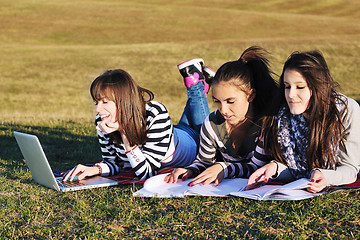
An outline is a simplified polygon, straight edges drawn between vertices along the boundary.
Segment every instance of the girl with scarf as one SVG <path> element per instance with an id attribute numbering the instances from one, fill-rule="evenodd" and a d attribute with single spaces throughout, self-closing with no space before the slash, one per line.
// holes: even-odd
<path id="1" fill-rule="evenodd" d="M 285 63 L 280 80 L 281 95 L 274 109 L 275 114 L 264 117 L 261 139 L 265 152 L 271 156 L 274 160 L 256 171 L 249 177 L 247 189 L 251 189 L 256 185 L 274 179 L 281 181 L 292 181 L 303 177 L 311 179 L 307 191 L 315 193 L 321 191 L 327 186 L 348 184 L 356 181 L 360 163 L 360 109 L 358 103 L 335 90 L 338 85 L 332 78 L 324 57 L 318 50 L 310 52 L 293 52 Z"/>

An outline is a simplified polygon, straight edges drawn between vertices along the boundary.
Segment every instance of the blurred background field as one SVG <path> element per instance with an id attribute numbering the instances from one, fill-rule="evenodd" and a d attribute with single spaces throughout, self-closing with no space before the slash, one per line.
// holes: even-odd
<path id="1" fill-rule="evenodd" d="M 258 1 L 186 1 L 93 1 L 89 0 L 73 1 L 66 0 L 58 1 L 26 0 L 10 1 L 2 0 L 0 8 L 0 65 L 2 74 L 0 86 L 0 115 L 2 121 L 28 121 L 35 122 L 50 119 L 92 121 L 94 117 L 93 107 L 89 93 L 89 86 L 92 80 L 107 69 L 122 68 L 131 73 L 140 84 L 154 91 L 157 99 L 166 105 L 175 121 L 179 118 L 186 100 L 186 92 L 176 64 L 191 58 L 202 57 L 207 65 L 215 70 L 226 61 L 237 59 L 244 49 L 252 45 L 262 46 L 271 53 L 274 73 L 280 74 L 282 66 L 288 56 L 294 51 L 318 49 L 324 53 L 334 77 L 341 84 L 344 93 L 358 100 L 360 99 L 359 57 L 360 43 L 360 3 L 354 0 L 342 1 Z"/>
<path id="2" fill-rule="evenodd" d="M 128 1 L 118 0 L 52 0 L 0 0 L 0 179 L 3 183 L 0 187 L 0 206 L 4 211 L 0 215 L 0 236 L 7 238 L 82 238 L 191 238 L 296 238 L 360 238 L 358 209 L 360 204 L 358 193 L 337 194 L 299 202 L 273 202 L 261 203 L 239 199 L 194 198 L 186 200 L 140 200 L 131 198 L 131 192 L 140 186 L 135 185 L 85 191 L 78 193 L 60 194 L 37 185 L 32 180 L 13 137 L 13 130 L 36 133 L 40 139 L 55 171 L 70 167 L 79 162 L 99 161 L 100 155 L 93 123 L 95 114 L 94 105 L 89 94 L 89 86 L 93 79 L 108 69 L 123 68 L 133 75 L 139 84 L 153 91 L 156 99 L 166 105 L 175 123 L 179 119 L 186 101 L 186 91 L 176 65 L 191 58 L 202 57 L 207 65 L 215 70 L 227 61 L 238 59 L 241 53 L 249 46 L 256 45 L 266 48 L 270 52 L 273 71 L 279 75 L 286 59 L 292 52 L 317 49 L 323 52 L 335 80 L 340 83 L 343 93 L 360 102 L 360 2 L 356 0 L 270 0 L 266 1 L 210 0 L 155 1 L 139 0 Z M 210 107 L 214 108 L 209 95 Z"/>

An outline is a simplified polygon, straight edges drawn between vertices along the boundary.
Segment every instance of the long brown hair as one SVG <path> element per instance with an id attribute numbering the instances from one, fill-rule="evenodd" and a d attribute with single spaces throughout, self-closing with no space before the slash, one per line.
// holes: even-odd
<path id="1" fill-rule="evenodd" d="M 91 85 L 90 90 L 91 95 L 94 101 L 97 102 L 105 98 L 111 101 L 114 101 L 117 107 L 117 120 L 119 124 L 119 131 L 123 132 L 127 138 L 131 146 L 137 145 L 145 143 L 147 139 L 146 130 L 146 102 L 150 101 L 154 98 L 154 94 L 151 91 L 138 86 L 129 73 L 121 69 L 116 69 L 114 70 L 109 70 L 104 73 L 95 79 Z M 118 131 L 114 132 L 109 135 L 114 139 L 116 143 L 122 143 L 121 137 Z M 145 100 L 144 95 L 148 94 L 148 99 Z"/>
<path id="2" fill-rule="evenodd" d="M 305 79 L 312 94 L 310 98 L 308 109 L 306 111 L 308 116 L 307 124 L 309 131 L 309 146 L 306 154 L 308 166 L 312 169 L 316 167 L 325 168 L 334 168 L 337 162 L 336 153 L 337 147 L 341 144 L 344 148 L 344 128 L 342 119 L 347 113 L 347 103 L 345 98 L 335 90 L 339 86 L 332 78 L 326 62 L 320 51 L 311 51 L 309 52 L 295 52 L 291 54 L 285 63 L 280 78 L 280 97 L 277 102 L 272 115 L 264 118 L 261 136 L 264 140 L 264 145 L 265 151 L 279 161 L 285 164 L 277 138 L 277 125 L 276 114 L 279 109 L 286 104 L 285 93 L 284 76 L 285 70 L 294 70 L 301 74 Z M 340 112 L 336 105 L 343 104 L 346 106 L 345 111 Z"/>
<path id="3" fill-rule="evenodd" d="M 244 51 L 238 60 L 227 62 L 224 64 L 217 70 L 212 83 L 214 85 L 220 82 L 229 82 L 239 88 L 247 94 L 249 94 L 251 89 L 255 89 L 256 93 L 253 103 L 254 113 L 257 117 L 264 115 L 267 110 L 269 105 L 278 93 L 278 86 L 276 82 L 272 77 L 273 73 L 270 69 L 270 64 L 268 58 L 268 52 L 263 48 L 256 46 L 251 46 Z"/>

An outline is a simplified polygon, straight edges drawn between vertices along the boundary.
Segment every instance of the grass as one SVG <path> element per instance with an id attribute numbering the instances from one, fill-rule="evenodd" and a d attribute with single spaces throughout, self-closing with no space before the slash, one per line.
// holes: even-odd
<path id="1" fill-rule="evenodd" d="M 84 163 L 97 160 L 98 153 L 97 140 L 92 130 L 92 124 L 83 124 L 72 122 L 57 121 L 40 125 L 5 124 L 1 128 L 1 149 L 9 149 L 0 153 L 1 167 L 0 205 L 2 209 L 0 216 L 0 233 L 3 238 L 20 239 L 28 238 L 43 239 L 109 239 L 138 238 L 142 239 L 165 238 L 177 239 L 190 238 L 213 239 L 253 238 L 258 239 L 268 238 L 272 239 L 341 238 L 359 238 L 359 192 L 335 194 L 302 201 L 271 201 L 261 202 L 238 198 L 220 198 L 190 197 L 183 199 L 167 199 L 133 198 L 131 193 L 142 187 L 139 185 L 128 185 L 99 189 L 92 189 L 78 192 L 60 193 L 38 185 L 33 181 L 29 172 L 17 149 L 15 141 L 10 135 L 13 130 L 36 133 L 40 139 L 55 171 L 70 167 L 75 161 Z"/>
<path id="2" fill-rule="evenodd" d="M 271 54 L 272 68 L 278 75 L 288 55 L 295 50 L 319 49 L 323 52 L 327 60 L 334 79 L 340 83 L 343 93 L 360 102 L 360 74 L 358 70 L 360 46 L 360 5 L 357 0 L 298 1 L 272 0 L 266 1 L 204 0 L 168 1 L 161 0 L 149 1 L 140 0 L 130 1 L 98 0 L 63 1 L 2 0 L 0 6 L 0 67 L 2 75 L 0 82 L 0 190 L 0 239 L 8 239 L 136 239 L 235 239 L 360 239 L 359 192 L 338 193 L 302 201 L 275 202 L 260 202 L 238 198 L 213 198 L 191 197 L 183 199 L 143 199 L 130 196 L 142 185 L 129 185 L 67 193 L 59 193 L 36 184 L 32 179 L 13 136 L 13 130 L 38 134 L 54 171 L 70 168 L 78 163 L 89 163 L 99 161 L 100 153 L 93 124 L 95 112 L 88 92 L 91 81 L 106 69 L 123 68 L 131 73 L 140 84 L 154 91 L 157 100 L 166 104 L 175 123 L 179 120 L 186 97 L 181 77 L 176 68 L 177 64 L 190 58 L 203 57 L 206 64 L 215 70 L 226 61 L 237 59 L 244 49 L 252 45 L 258 45 L 268 49 Z"/>

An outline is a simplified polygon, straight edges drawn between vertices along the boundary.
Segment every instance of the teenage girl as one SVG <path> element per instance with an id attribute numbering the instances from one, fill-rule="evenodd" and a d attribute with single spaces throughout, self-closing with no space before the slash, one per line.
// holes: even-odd
<path id="1" fill-rule="evenodd" d="M 332 78 L 325 60 L 320 51 L 294 52 L 285 63 L 280 80 L 281 96 L 276 108 L 276 114 L 265 118 L 261 137 L 264 141 L 264 150 L 275 160 L 254 172 L 248 180 L 248 189 L 259 183 L 266 182 L 270 179 L 275 179 L 283 181 L 291 181 L 303 177 L 311 179 L 307 189 L 314 193 L 323 190 L 326 186 L 347 184 L 355 181 L 359 172 L 360 158 L 360 108 L 356 101 L 343 95 L 335 90 L 336 84 Z"/>
<path id="2" fill-rule="evenodd" d="M 91 95 L 96 105 L 97 116 L 95 122 L 102 155 L 102 161 L 91 166 L 87 166 L 79 164 L 65 175 L 63 181 L 73 181 L 76 175 L 78 180 L 97 175 L 112 176 L 121 172 L 124 168 L 129 167 L 133 169 L 140 180 L 153 176 L 160 168 L 168 166 L 187 166 L 193 162 L 197 153 L 199 139 L 200 127 L 209 111 L 206 94 L 209 87 L 203 73 L 203 59 L 194 59 L 178 66 L 181 74 L 185 77 L 185 83 L 187 87 L 188 101 L 178 125 L 174 126 L 167 110 L 164 105 L 153 100 L 154 96 L 152 92 L 137 85 L 133 79 L 126 71 L 119 69 L 107 71 L 93 81 L 90 89 Z M 206 67 L 206 73 L 209 78 L 216 74 Z"/>
<path id="3" fill-rule="evenodd" d="M 212 83 L 212 95 L 217 109 L 207 117 L 202 127 L 201 131 L 199 152 L 194 163 L 187 167 L 175 169 L 172 173 L 166 176 L 165 181 L 169 183 L 176 183 L 180 176 L 183 180 L 190 178 L 195 178 L 188 184 L 191 186 L 200 183 L 204 185 L 214 182 L 215 185 L 219 184 L 223 178 L 240 177 L 248 177 L 258 168 L 269 162 L 270 159 L 260 153 L 255 155 L 255 149 L 258 138 L 259 125 L 257 124 L 258 120 L 266 114 L 267 107 L 278 92 L 278 88 L 276 83 L 272 77 L 272 73 L 269 69 L 269 63 L 264 49 L 254 46 L 245 50 L 238 60 L 225 63 L 217 70 Z"/>

